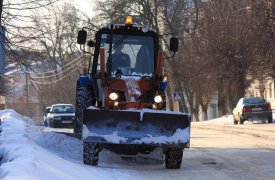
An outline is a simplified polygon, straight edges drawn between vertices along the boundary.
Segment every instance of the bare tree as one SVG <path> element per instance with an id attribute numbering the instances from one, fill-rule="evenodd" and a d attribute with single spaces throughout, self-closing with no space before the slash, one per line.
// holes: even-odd
<path id="1" fill-rule="evenodd" d="M 81 55 L 76 45 L 76 34 L 82 21 L 79 17 L 77 9 L 68 3 L 61 6 L 50 6 L 46 8 L 47 14 L 42 15 L 37 13 L 32 16 L 33 22 L 34 22 L 31 33 L 35 36 L 27 42 L 31 42 L 31 47 L 34 47 L 45 53 L 46 57 L 42 62 L 45 65 L 42 67 L 43 71 L 29 68 L 34 72 L 31 78 L 32 82 L 36 87 L 40 95 L 41 103 L 45 106 L 51 104 L 60 102 L 67 103 L 73 103 L 75 99 L 75 89 L 78 71 L 79 67 L 81 66 L 82 60 L 79 56 Z"/>
<path id="2" fill-rule="evenodd" d="M 171 82 L 168 90 L 171 98 L 171 92 L 176 91 L 181 91 L 184 95 L 183 104 L 181 108 L 185 112 L 187 108 L 193 115 L 195 120 L 199 120 L 198 113 L 201 108 L 204 115 L 203 119 L 207 119 L 207 108 L 210 101 L 216 94 L 218 97 L 219 114 L 222 115 L 231 112 L 239 98 L 244 96 L 246 88 L 251 84 L 251 78 L 262 78 L 271 75 L 273 78 L 275 73 L 274 52 L 274 2 L 265 0 L 261 0 L 256 2 L 239 0 L 231 0 L 227 1 L 213 0 L 206 1 L 198 0 L 190 1 L 178 0 L 174 1 L 164 0 L 136 0 L 129 2 L 125 0 L 121 1 L 109 0 L 104 1 L 99 1 L 97 7 L 100 12 L 98 17 L 112 22 L 116 22 L 127 15 L 138 15 L 143 23 L 148 25 L 153 28 L 158 32 L 173 32 L 177 34 L 181 43 L 180 47 L 182 50 L 172 60 L 165 60 L 165 67 L 169 73 Z M 164 48 L 167 44 L 167 39 L 163 38 Z M 170 97 L 170 105 L 172 101 Z"/>
<path id="3" fill-rule="evenodd" d="M 17 33 L 26 30 L 27 30 L 29 26 L 23 24 L 29 21 L 29 16 L 27 12 L 30 10 L 37 10 L 42 7 L 55 3 L 55 2 L 59 0 L 35 0 L 37 1 L 29 0 L 23 0 L 19 3 L 14 0 L 4 0 L 6 1 L 0 0 L 0 22 L 1 28 L 4 27 L 4 31 L 0 31 L 0 36 L 1 42 L 6 45 L 1 44 L 1 47 L 4 53 L 8 60 L 15 61 L 21 63 L 20 56 L 16 56 L 18 49 L 22 44 L 20 42 L 16 43 L 21 36 L 23 36 Z M 9 88 L 5 87 L 7 83 L 1 83 L 1 94 L 7 93 Z M 1 76 L 1 81 L 6 82 L 7 77 Z"/>

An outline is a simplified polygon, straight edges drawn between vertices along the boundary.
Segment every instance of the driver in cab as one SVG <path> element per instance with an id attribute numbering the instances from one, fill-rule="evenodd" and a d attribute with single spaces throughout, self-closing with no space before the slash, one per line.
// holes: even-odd
<path id="1" fill-rule="evenodd" d="M 113 71 L 115 71 L 119 69 L 124 67 L 129 68 L 130 66 L 130 59 L 129 55 L 122 52 L 123 46 L 124 48 L 123 44 L 119 44 L 114 50 L 115 50 L 115 53 L 112 54 L 112 67 Z"/>

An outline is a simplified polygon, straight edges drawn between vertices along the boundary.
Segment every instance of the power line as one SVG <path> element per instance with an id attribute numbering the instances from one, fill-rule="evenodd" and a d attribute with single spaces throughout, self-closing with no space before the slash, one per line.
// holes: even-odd
<path id="1" fill-rule="evenodd" d="M 39 82 L 35 80 L 34 80 L 30 77 L 32 82 L 33 82 L 40 85 L 46 85 L 55 83 L 60 81 L 64 79 L 70 75 L 80 67 L 77 67 L 74 69 L 69 73 L 61 78 L 55 80 L 50 82 Z"/>
<path id="2" fill-rule="evenodd" d="M 66 72 L 70 70 L 74 67 L 78 66 L 80 62 L 80 61 L 75 64 L 71 66 L 66 69 L 63 70 L 58 73 L 52 75 L 46 76 L 39 76 L 41 77 L 35 76 L 30 76 L 34 79 L 43 79 L 52 78 L 62 74 L 65 72 Z"/>
<path id="3" fill-rule="evenodd" d="M 33 72 L 37 75 L 41 74 L 43 76 L 45 74 L 51 73 L 55 73 L 57 71 L 61 70 L 62 72 L 62 69 L 76 61 L 83 57 L 85 55 L 82 55 L 78 57 L 69 63 L 56 70 L 54 70 L 43 72 L 39 72 L 35 73 L 37 72 Z"/>

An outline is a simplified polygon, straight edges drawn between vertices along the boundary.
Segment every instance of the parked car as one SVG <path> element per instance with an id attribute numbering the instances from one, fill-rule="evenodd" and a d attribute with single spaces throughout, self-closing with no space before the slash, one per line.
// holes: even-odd
<path id="1" fill-rule="evenodd" d="M 233 120 L 234 124 L 238 124 L 238 123 L 242 124 L 247 120 L 251 121 L 256 120 L 262 120 L 263 124 L 264 123 L 267 121 L 268 123 L 272 123 L 273 122 L 271 104 L 264 99 L 259 97 L 245 97 L 240 99 L 233 111 Z"/>
<path id="2" fill-rule="evenodd" d="M 43 118 L 45 127 L 46 126 L 48 126 L 46 118 L 47 118 L 47 114 L 50 112 L 51 106 L 47 106 L 49 107 L 46 107 L 43 113 Z"/>
<path id="3" fill-rule="evenodd" d="M 75 119 L 75 109 L 73 105 L 71 104 L 54 104 L 53 106 L 52 104 L 50 111 L 47 115 L 46 120 L 46 124 L 50 127 L 57 128 L 57 127 L 61 128 L 65 127 L 69 128 L 73 128 L 74 127 Z"/>

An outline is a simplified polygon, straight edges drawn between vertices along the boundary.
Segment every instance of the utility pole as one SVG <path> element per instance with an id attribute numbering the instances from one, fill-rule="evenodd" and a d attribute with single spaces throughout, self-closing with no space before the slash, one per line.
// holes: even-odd
<path id="1" fill-rule="evenodd" d="M 27 71 L 26 70 L 25 75 L 26 89 L 26 115 L 29 116 L 30 116 L 29 100 L 29 89 L 28 74 L 28 68 L 26 69 Z"/>

